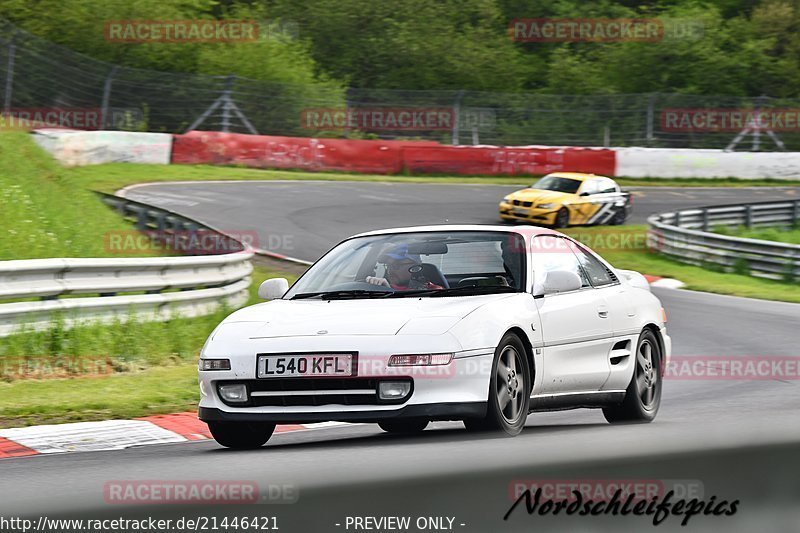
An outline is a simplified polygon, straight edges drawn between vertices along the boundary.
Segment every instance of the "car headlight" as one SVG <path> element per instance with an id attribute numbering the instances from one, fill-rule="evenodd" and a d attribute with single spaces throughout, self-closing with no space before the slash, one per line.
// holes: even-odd
<path id="1" fill-rule="evenodd" d="M 200 371 L 212 371 L 231 370 L 230 359 L 200 359 L 199 362 L 198 367 Z"/>
<path id="2" fill-rule="evenodd" d="M 510 197 L 511 196 L 507 196 L 503 198 L 503 202 L 508 203 L 510 203 L 512 201 Z"/>
<path id="3" fill-rule="evenodd" d="M 549 209 L 555 207 L 556 204 L 552 203 L 542 203 L 544 204 L 539 204 L 538 203 L 537 208 L 545 209 Z"/>
<path id="4" fill-rule="evenodd" d="M 454 354 L 452 353 L 441 353 L 439 354 L 425 354 L 403 355 L 392 355 L 389 360 L 389 366 L 428 366 L 447 365 L 452 361 Z"/>

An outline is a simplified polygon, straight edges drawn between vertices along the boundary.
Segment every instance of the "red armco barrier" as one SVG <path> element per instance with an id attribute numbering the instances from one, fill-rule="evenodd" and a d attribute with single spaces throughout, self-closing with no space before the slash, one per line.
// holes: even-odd
<path id="1" fill-rule="evenodd" d="M 414 173 L 444 173 L 486 175 L 519 175 L 542 174 L 558 171 L 590 172 L 598 174 L 613 175 L 615 168 L 615 152 L 608 149 L 534 146 L 520 147 L 470 146 L 410 147 L 404 150 L 405 168 Z"/>
<path id="2" fill-rule="evenodd" d="M 615 170 L 615 153 L 611 149 L 537 146 L 515 147 L 473 146 L 448 146 L 429 141 L 384 141 L 265 136 L 211 132 L 192 132 L 174 137 L 172 163 L 205 164 L 233 164 L 261 168 L 302 169 L 320 171 L 330 170 L 385 174 L 395 174 L 405 170 L 415 173 L 443 173 L 469 175 L 507 175 L 540 174 L 556 171 L 574 171 L 613 175 Z"/>

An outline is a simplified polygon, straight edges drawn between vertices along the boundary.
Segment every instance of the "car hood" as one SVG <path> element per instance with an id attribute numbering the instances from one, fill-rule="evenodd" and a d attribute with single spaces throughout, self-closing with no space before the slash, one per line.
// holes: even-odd
<path id="1" fill-rule="evenodd" d="M 517 191 L 509 195 L 510 200 L 530 201 L 534 203 L 534 206 L 540 203 L 545 203 L 549 202 L 556 203 L 561 203 L 573 198 L 576 195 L 562 192 L 528 188 Z"/>
<path id="2" fill-rule="evenodd" d="M 229 316 L 217 329 L 217 333 L 222 332 L 234 333 L 238 338 L 264 338 L 298 336 L 337 335 L 441 334 L 453 327 L 456 323 L 479 307 L 500 299 L 513 297 L 514 293 L 459 297 L 335 300 L 276 300 L 244 308 Z"/>

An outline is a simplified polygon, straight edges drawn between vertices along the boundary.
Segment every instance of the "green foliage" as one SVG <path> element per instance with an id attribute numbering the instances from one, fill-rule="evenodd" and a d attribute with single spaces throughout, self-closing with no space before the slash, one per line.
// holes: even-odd
<path id="1" fill-rule="evenodd" d="M 488 91 L 535 91 L 571 94 L 673 92 L 692 94 L 791 97 L 800 96 L 800 5 L 788 0 L 663 0 L 659 1 L 563 0 L 552 2 L 541 0 L 405 0 L 399 3 L 370 0 L 266 0 L 258 4 L 249 0 L 184 0 L 177 2 L 147 0 L 0 0 L 0 14 L 28 31 L 97 58 L 127 66 L 172 71 L 238 75 L 297 86 L 301 98 L 306 86 L 339 88 L 343 86 L 392 89 L 460 89 Z M 520 18 L 656 18 L 663 21 L 678 20 L 703 30 L 688 38 L 666 38 L 658 42 L 566 43 L 515 43 L 508 34 L 509 21 Z M 262 36 L 257 42 L 225 43 L 166 43 L 132 44 L 106 42 L 103 32 L 105 21 L 138 19 L 161 20 L 201 18 L 253 19 L 262 23 Z M 279 31 L 287 26 L 297 31 Z"/>

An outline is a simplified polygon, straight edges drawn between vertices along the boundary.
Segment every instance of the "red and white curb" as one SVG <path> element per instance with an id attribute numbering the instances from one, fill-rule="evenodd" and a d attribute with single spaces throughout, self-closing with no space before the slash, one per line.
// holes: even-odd
<path id="1" fill-rule="evenodd" d="M 0 458 L 20 457 L 33 455 L 90 451 L 118 450 L 138 446 L 208 440 L 212 438 L 206 424 L 198 419 L 194 411 L 167 415 L 156 415 L 133 420 L 115 420 L 35 426 L 0 430 Z M 284 433 L 346 425 L 338 421 L 310 424 L 278 425 L 274 433 Z"/>
<path id="2" fill-rule="evenodd" d="M 669 278 L 665 278 L 658 276 L 644 275 L 651 287 L 667 288 L 674 289 L 679 289 L 685 287 L 685 283 L 681 282 L 680 280 Z"/>

